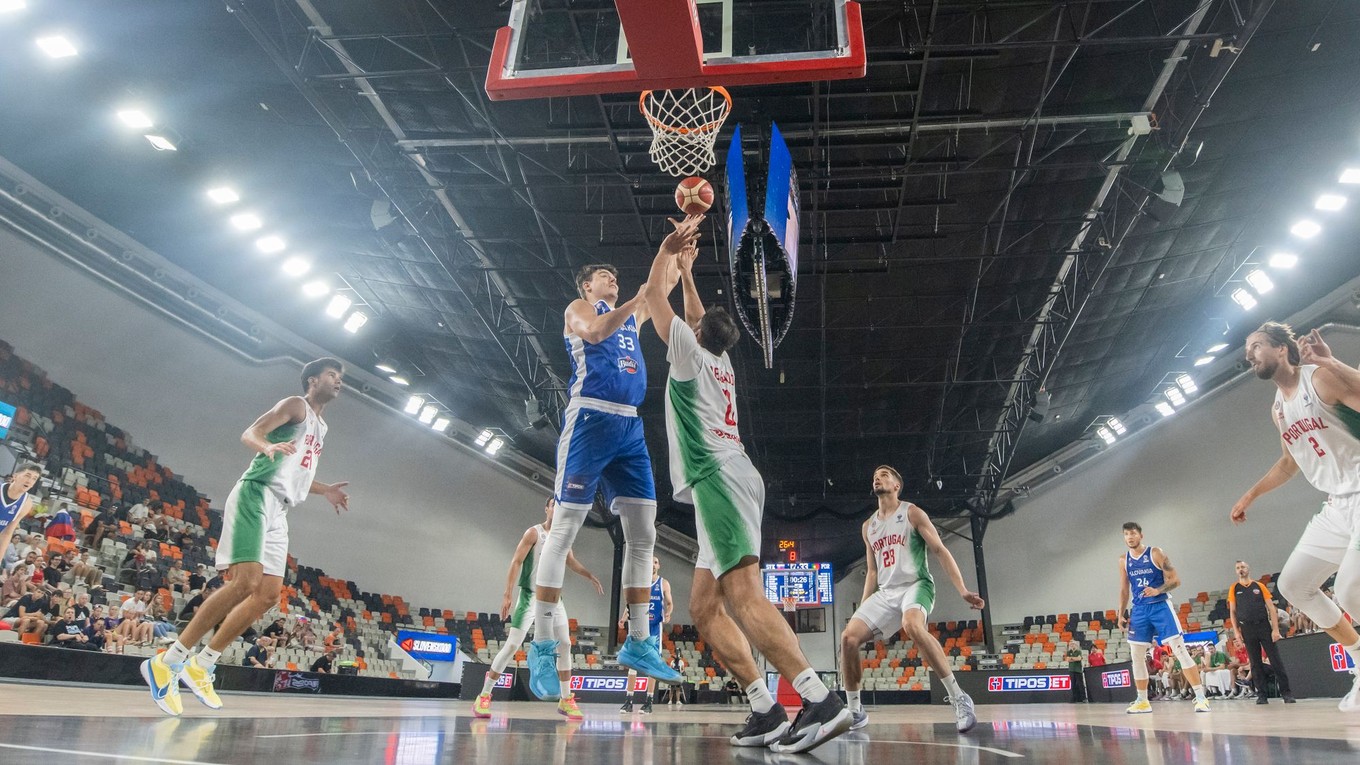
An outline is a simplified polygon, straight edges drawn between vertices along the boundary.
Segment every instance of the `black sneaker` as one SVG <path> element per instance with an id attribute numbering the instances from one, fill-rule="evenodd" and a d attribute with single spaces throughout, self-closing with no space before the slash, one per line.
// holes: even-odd
<path id="1" fill-rule="evenodd" d="M 1269 703 L 1266 695 L 1258 695 L 1256 701 L 1256 705 L 1265 705 Z"/>
<path id="2" fill-rule="evenodd" d="M 747 716 L 745 727 L 731 737 L 730 742 L 733 746 L 744 747 L 766 747 L 778 741 L 790 728 L 787 711 L 777 702 L 771 709 L 762 714 L 753 712 Z"/>
<path id="3" fill-rule="evenodd" d="M 852 714 L 841 699 L 834 693 L 828 693 L 827 697 L 820 702 L 813 704 L 804 699 L 803 706 L 790 729 L 779 741 L 771 745 L 771 749 L 778 753 L 801 753 L 810 751 L 823 743 L 848 731 L 852 723 Z"/>
<path id="4" fill-rule="evenodd" d="M 645 714 L 652 714 L 653 712 L 652 702 L 649 698 L 644 704 L 641 711 Z"/>
<path id="5" fill-rule="evenodd" d="M 628 714 L 634 712 L 633 701 L 631 695 L 620 708 L 619 712 L 622 714 Z"/>
<path id="6" fill-rule="evenodd" d="M 1291 694 L 1283 695 L 1283 703 L 1287 704 L 1291 704 L 1296 703 L 1295 697 Z"/>

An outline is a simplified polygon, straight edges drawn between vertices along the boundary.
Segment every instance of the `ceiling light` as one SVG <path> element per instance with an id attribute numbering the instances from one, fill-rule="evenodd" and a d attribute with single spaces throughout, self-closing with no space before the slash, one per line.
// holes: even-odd
<path id="1" fill-rule="evenodd" d="M 280 237 L 276 235 L 267 235 L 256 240 L 256 247 L 262 252 L 269 254 L 280 252 L 286 248 L 286 242 Z"/>
<path id="2" fill-rule="evenodd" d="M 26 0 L 0 0 L 0 13 L 5 12 L 13 12 L 24 9 L 26 6 Z"/>
<path id="3" fill-rule="evenodd" d="M 262 227 L 262 221 L 259 216 L 253 213 L 239 213 L 230 217 L 230 222 L 232 226 L 241 231 L 250 231 L 258 229 Z"/>
<path id="4" fill-rule="evenodd" d="M 367 323 L 368 319 L 367 315 L 359 311 L 354 311 L 344 323 L 343 328 L 348 332 L 352 334 L 356 333 Z"/>
<path id="5" fill-rule="evenodd" d="M 397 370 L 394 366 L 386 362 L 381 362 L 376 364 L 375 363 L 375 368 L 380 371 L 389 374 L 395 374 Z"/>
<path id="6" fill-rule="evenodd" d="M 1185 404 L 1186 400 L 1180 389 L 1176 387 L 1169 387 L 1164 391 L 1164 395 L 1171 404 L 1178 407 Z"/>
<path id="7" fill-rule="evenodd" d="M 447 418 L 441 417 L 436 419 L 431 426 L 434 431 L 441 433 L 446 432 L 451 424 L 451 421 Z"/>
<path id="8" fill-rule="evenodd" d="M 1257 305 L 1257 300 L 1245 289 L 1239 288 L 1232 292 L 1231 297 L 1233 301 L 1246 310 L 1250 310 Z"/>
<path id="9" fill-rule="evenodd" d="M 222 204 L 228 204 L 236 202 L 240 199 L 239 195 L 233 188 L 223 186 L 207 190 L 207 195 L 213 203 Z"/>
<path id="10" fill-rule="evenodd" d="M 505 445 L 505 441 L 501 437 L 496 437 L 487 444 L 485 448 L 486 454 L 494 456 Z"/>
<path id="11" fill-rule="evenodd" d="M 1112 417 L 1107 422 L 1107 426 L 1117 435 L 1124 435 L 1127 431 L 1126 427 L 1118 418 Z"/>
<path id="12" fill-rule="evenodd" d="M 281 265 L 281 269 L 285 274 L 295 277 L 300 277 L 310 270 L 311 266 L 310 262 L 303 258 L 298 256 L 294 256 L 286 259 Z"/>
<path id="13" fill-rule="evenodd" d="M 303 285 L 302 290 L 305 296 L 311 298 L 319 297 L 329 293 L 330 289 L 329 285 L 324 280 L 314 280 Z"/>
<path id="14" fill-rule="evenodd" d="M 35 41 L 38 47 L 47 55 L 52 58 L 64 58 L 77 55 L 78 51 L 74 45 L 65 37 L 58 35 L 39 38 Z"/>
<path id="15" fill-rule="evenodd" d="M 333 318 L 341 318 L 348 310 L 353 303 L 351 299 L 344 295 L 335 295 L 329 302 L 324 313 Z"/>
<path id="16" fill-rule="evenodd" d="M 1220 352 L 1230 346 L 1226 343 L 1218 343 L 1208 348 L 1206 352 L 1212 354 Z"/>
<path id="17" fill-rule="evenodd" d="M 1274 288 L 1273 282 L 1264 271 L 1258 269 L 1250 272 L 1246 277 L 1246 281 L 1260 294 L 1264 295 Z"/>
<path id="18" fill-rule="evenodd" d="M 146 134 L 144 136 L 156 151 L 177 151 L 177 147 L 170 138 L 161 135 L 153 134 Z"/>
<path id="19" fill-rule="evenodd" d="M 1107 428 L 1102 426 L 1103 427 L 1098 428 L 1096 432 L 1099 437 L 1107 444 L 1111 445 L 1115 443 L 1116 439 L 1115 435 Z"/>
<path id="20" fill-rule="evenodd" d="M 389 376 L 389 380 L 395 384 L 404 387 L 409 386 L 409 380 L 401 375 L 394 374 Z"/>
<path id="21" fill-rule="evenodd" d="M 1178 387 L 1186 394 L 1191 394 L 1197 392 L 1197 385 L 1191 376 L 1183 373 L 1177 376 L 1175 380 Z"/>
<path id="22" fill-rule="evenodd" d="M 428 425 L 432 423 L 438 413 L 438 408 L 431 404 L 423 407 L 421 410 L 418 418 L 421 423 Z"/>
<path id="23" fill-rule="evenodd" d="M 1339 182 L 1346 184 L 1360 184 L 1360 168 L 1345 168 L 1339 177 Z"/>
<path id="24" fill-rule="evenodd" d="M 1164 417 L 1169 417 L 1175 413 L 1175 409 L 1169 403 L 1162 401 L 1164 402 L 1157 402 L 1155 406 L 1156 410 Z"/>
<path id="25" fill-rule="evenodd" d="M 407 403 L 403 411 L 408 414 L 416 414 L 425 405 L 425 400 L 422 396 L 414 395 L 409 398 Z"/>
<path id="26" fill-rule="evenodd" d="M 1197 367 L 1203 366 L 1211 363 L 1215 360 L 1215 356 L 1211 355 L 1206 355 L 1195 359 L 1194 366 Z"/>
<path id="27" fill-rule="evenodd" d="M 492 431 L 488 429 L 484 429 L 478 435 L 474 442 L 476 446 L 483 446 L 487 444 L 494 435 Z"/>
<path id="28" fill-rule="evenodd" d="M 1296 254 L 1289 252 L 1276 252 L 1271 255 L 1268 262 L 1270 267 L 1278 269 L 1291 269 L 1297 264 L 1298 258 Z"/>
<path id="29" fill-rule="evenodd" d="M 1315 222 L 1310 220 L 1301 220 L 1296 223 L 1290 228 L 1290 232 L 1297 237 L 1305 239 L 1309 239 L 1317 235 L 1321 230 L 1321 226 Z"/>
<path id="30" fill-rule="evenodd" d="M 136 109 L 125 109 L 117 112 L 118 118 L 126 125 L 131 128 L 138 129 L 144 129 L 153 127 L 154 122 L 147 114 L 140 110 Z"/>
<path id="31" fill-rule="evenodd" d="M 1315 202 L 1315 208 L 1319 210 L 1330 211 L 1334 211 L 1341 210 L 1346 204 L 1347 198 L 1343 196 L 1335 194 L 1321 194 Z"/>

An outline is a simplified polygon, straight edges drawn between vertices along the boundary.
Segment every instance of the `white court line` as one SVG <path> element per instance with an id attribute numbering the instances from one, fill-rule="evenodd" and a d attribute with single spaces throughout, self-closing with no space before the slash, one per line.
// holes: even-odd
<path id="1" fill-rule="evenodd" d="M 1026 758 L 1023 754 L 993 747 L 977 745 L 941 742 L 871 739 L 868 743 L 935 746 L 983 751 L 1010 758 Z M 391 735 L 402 731 L 383 731 L 331 732 L 256 735 L 256 738 L 269 739 L 307 737 Z M 551 735 L 555 734 L 512 731 L 485 731 L 473 735 L 514 735 L 518 736 Z M 711 736 L 676 734 L 665 734 L 666 738 L 729 740 L 727 736 Z M 575 735 L 598 737 L 612 737 L 612 734 L 600 732 L 579 732 Z"/>
<path id="2" fill-rule="evenodd" d="M 67 749 L 0 743 L 0 748 L 68 754 L 98 758 L 156 763 L 168 763 L 172 765 L 218 765 L 218 764 L 192 760 L 185 760 L 127 755 Z"/>

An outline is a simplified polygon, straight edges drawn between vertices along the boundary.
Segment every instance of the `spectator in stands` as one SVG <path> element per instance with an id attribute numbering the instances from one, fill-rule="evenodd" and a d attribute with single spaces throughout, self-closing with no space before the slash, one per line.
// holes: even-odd
<path id="1" fill-rule="evenodd" d="M 131 548 L 125 557 L 123 563 L 125 569 L 131 569 L 135 570 L 143 565 L 148 559 L 147 551 L 150 543 L 144 542 L 138 542 L 135 546 Z"/>
<path id="2" fill-rule="evenodd" d="M 44 564 L 43 571 L 46 586 L 50 588 L 56 588 L 62 581 L 65 574 L 70 568 L 61 553 L 54 550 L 48 556 Z"/>
<path id="3" fill-rule="evenodd" d="M 144 525 L 150 514 L 149 508 L 142 502 L 138 502 L 128 510 L 127 519 L 132 525 Z"/>
<path id="4" fill-rule="evenodd" d="M 152 591 L 160 589 L 163 583 L 163 578 L 159 570 L 151 560 L 146 560 L 134 573 L 133 580 L 134 586 L 140 590 Z"/>
<path id="5" fill-rule="evenodd" d="M 333 673 L 333 668 L 335 649 L 328 649 L 321 654 L 312 664 L 308 670 L 312 672 L 329 673 Z"/>
<path id="6" fill-rule="evenodd" d="M 103 570 L 92 562 L 87 555 L 76 549 L 71 549 L 64 555 L 65 559 L 70 571 L 76 579 L 83 581 L 90 590 L 102 589 Z"/>
<path id="7" fill-rule="evenodd" d="M 1232 641 L 1228 652 L 1232 662 L 1235 675 L 1236 689 L 1233 695 L 1234 698 L 1246 698 L 1254 696 L 1251 677 L 1251 663 L 1243 641 L 1237 636 Z"/>
<path id="8" fill-rule="evenodd" d="M 179 615 L 178 621 L 182 623 L 187 623 L 202 604 L 211 594 L 217 590 L 220 585 L 220 580 L 216 580 L 210 583 L 200 592 L 186 602 Z"/>
<path id="9" fill-rule="evenodd" d="M 115 504 L 112 505 L 101 505 L 100 511 L 91 522 L 87 530 L 87 546 L 97 551 L 104 538 L 117 533 L 118 529 L 118 521 L 117 514 L 119 507 Z"/>
<path id="10" fill-rule="evenodd" d="M 144 527 L 144 538 L 149 540 L 160 541 L 164 541 L 165 536 L 161 529 L 154 520 L 148 520 Z"/>
<path id="11" fill-rule="evenodd" d="M 0 607 L 9 608 L 23 596 L 29 592 L 31 581 L 31 574 L 26 565 L 21 561 L 9 570 L 0 586 Z"/>
<path id="12" fill-rule="evenodd" d="M 53 513 L 46 523 L 44 533 L 49 539 L 56 539 L 68 542 L 76 542 L 76 530 L 70 513 L 64 502 L 60 508 Z"/>
<path id="13" fill-rule="evenodd" d="M 167 587 L 173 592 L 178 592 L 184 595 L 188 590 L 188 579 L 180 560 L 172 560 L 169 568 L 166 574 L 165 581 Z"/>
<path id="14" fill-rule="evenodd" d="M 67 606 L 62 613 L 62 618 L 54 623 L 49 630 L 55 644 L 62 647 L 85 650 L 99 650 L 90 644 L 89 638 L 85 633 L 85 625 L 83 621 L 77 618 L 73 608 Z"/>
<path id="15" fill-rule="evenodd" d="M 259 637 L 247 653 L 243 662 L 243 666 L 258 668 L 271 668 L 273 659 L 270 653 L 271 641 L 267 638 L 263 637 Z"/>
<path id="16" fill-rule="evenodd" d="M 152 594 L 151 604 L 148 612 L 150 616 L 149 622 L 151 627 L 151 638 L 165 643 L 170 635 L 176 631 L 175 625 L 172 621 L 172 613 L 164 604 L 164 600 L 156 594 Z"/>
<path id="17" fill-rule="evenodd" d="M 266 626 L 262 632 L 262 636 L 271 639 L 271 644 L 281 648 L 285 646 L 285 641 L 287 634 L 284 617 L 279 616 Z"/>
<path id="18" fill-rule="evenodd" d="M 106 651 L 107 646 L 105 622 L 103 618 L 96 618 L 92 617 L 89 621 L 85 629 L 85 633 L 89 645 L 94 647 L 95 650 Z"/>
<path id="19" fill-rule="evenodd" d="M 306 617 L 299 617 L 295 625 L 291 635 L 291 640 L 295 645 L 299 645 L 306 649 L 310 649 L 316 644 L 317 639 L 311 625 L 311 620 Z"/>
<path id="20" fill-rule="evenodd" d="M 1105 666 L 1106 662 L 1106 658 L 1101 648 L 1095 644 L 1088 653 L 1087 660 L 1088 666 L 1095 667 Z"/>
<path id="21" fill-rule="evenodd" d="M 105 627 L 104 634 L 106 652 L 120 654 L 124 653 L 125 640 L 119 628 L 123 622 L 121 608 L 116 605 L 111 605 L 108 610 L 108 614 L 104 620 Z"/>
<path id="22" fill-rule="evenodd" d="M 0 572 L 8 573 L 22 558 L 19 552 L 19 542 L 15 539 L 11 538 L 3 551 L 3 557 L 0 557 Z"/>
<path id="23" fill-rule="evenodd" d="M 30 549 L 23 553 L 19 561 L 6 571 L 11 571 L 21 566 L 27 569 L 34 569 L 39 560 L 40 556 L 39 551 Z M 29 574 L 30 578 L 32 574 L 30 570 Z"/>
<path id="24" fill-rule="evenodd" d="M 88 593 L 81 593 L 75 597 L 74 601 L 71 605 L 75 612 L 77 619 L 83 624 L 87 624 L 92 615 L 92 610 Z"/>
<path id="25" fill-rule="evenodd" d="M 1068 669 L 1072 677 L 1073 696 L 1072 703 L 1081 703 L 1086 701 L 1083 668 L 1083 656 L 1080 644 L 1074 639 L 1069 641 L 1067 649 L 1064 657 L 1068 664 Z"/>
<path id="26" fill-rule="evenodd" d="M 34 533 L 29 536 L 24 544 L 20 547 L 19 551 L 20 557 L 26 557 L 29 552 L 35 552 L 41 557 L 46 546 L 45 538 L 40 534 Z"/>
<path id="27" fill-rule="evenodd" d="M 1316 624 L 1305 614 L 1291 603 L 1288 610 L 1294 627 L 1294 634 L 1299 635 L 1311 634 L 1317 631 Z"/>
<path id="28" fill-rule="evenodd" d="M 193 549 L 196 545 L 196 539 L 190 531 L 187 525 L 177 533 L 179 534 L 174 538 L 176 544 L 183 550 Z"/>
<path id="29" fill-rule="evenodd" d="M 337 648 L 344 644 L 344 632 L 341 624 L 335 623 L 333 630 L 325 637 L 324 644 L 325 649 Z"/>
<path id="30" fill-rule="evenodd" d="M 48 630 L 49 624 L 48 612 L 51 604 L 49 596 L 44 591 L 35 591 L 23 596 L 17 602 L 5 615 L 15 630 L 21 635 L 26 634 L 36 634 L 40 642 Z"/>
<path id="31" fill-rule="evenodd" d="M 198 564 L 194 571 L 189 573 L 187 581 L 188 585 L 188 590 L 185 594 L 202 592 L 207 583 L 206 568 L 206 564 Z"/>
<path id="32" fill-rule="evenodd" d="M 138 590 L 133 597 L 125 600 L 122 607 L 123 613 L 123 620 L 119 625 L 117 631 L 125 643 L 141 644 L 150 641 L 151 627 L 147 611 L 150 605 L 149 595 L 143 591 Z"/>

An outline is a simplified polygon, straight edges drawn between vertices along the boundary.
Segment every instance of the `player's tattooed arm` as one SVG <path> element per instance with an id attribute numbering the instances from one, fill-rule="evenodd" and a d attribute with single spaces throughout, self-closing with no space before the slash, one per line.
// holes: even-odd
<path id="1" fill-rule="evenodd" d="M 1144 595 L 1154 596 L 1166 593 L 1180 586 L 1181 582 L 1177 571 L 1164 551 L 1159 548 L 1153 548 L 1152 555 L 1153 561 L 1162 569 L 1164 576 L 1164 582 L 1161 588 L 1146 588 Z"/>

